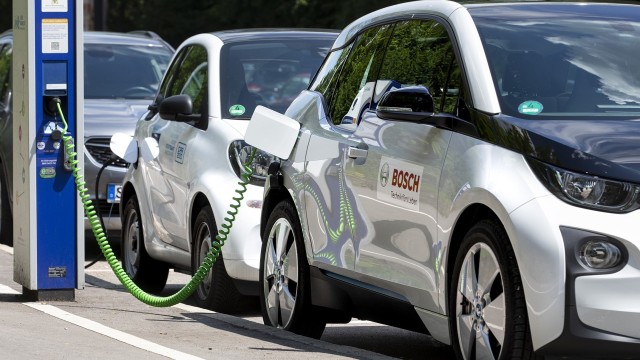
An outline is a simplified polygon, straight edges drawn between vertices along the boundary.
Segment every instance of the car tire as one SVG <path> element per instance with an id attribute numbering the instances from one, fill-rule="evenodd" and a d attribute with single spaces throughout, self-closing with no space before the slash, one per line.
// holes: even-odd
<path id="1" fill-rule="evenodd" d="M 140 217 L 139 205 L 136 197 L 134 196 L 127 201 L 124 210 L 124 216 L 122 240 L 122 260 L 124 270 L 137 286 L 146 292 L 156 294 L 161 292 L 164 288 L 168 279 L 169 267 L 167 263 L 151 258 L 145 248 L 142 223 Z"/>
<path id="2" fill-rule="evenodd" d="M 220 253 L 212 268 L 193 294 L 193 298 L 198 306 L 222 313 L 232 314 L 238 312 L 247 302 L 249 297 L 242 294 L 238 291 L 232 279 L 228 274 L 225 267 L 222 255 Z M 194 224 L 192 237 L 195 250 L 192 257 L 192 265 L 193 272 L 194 274 L 202 263 L 212 247 L 212 241 L 216 236 L 218 232 L 216 224 L 212 210 L 210 206 L 206 206 L 199 211 Z"/>
<path id="3" fill-rule="evenodd" d="M 524 294 L 516 259 L 505 230 L 495 221 L 483 220 L 472 227 L 465 236 L 456 259 L 449 295 L 450 324 L 453 348 L 458 359 L 527 359 L 540 358 L 534 356 L 532 347 Z"/>
<path id="4" fill-rule="evenodd" d="M 322 316 L 322 312 L 315 309 L 311 302 L 310 272 L 305 250 L 299 218 L 293 205 L 286 200 L 276 205 L 271 213 L 263 234 L 260 260 L 259 281 L 261 311 L 264 323 L 271 326 L 285 329 L 294 333 L 318 339 L 323 333 L 326 323 Z"/>
<path id="5" fill-rule="evenodd" d="M 0 243 L 10 246 L 13 246 L 13 221 L 11 207 L 10 202 L 10 198 L 7 186 L 6 178 L 3 170 L 0 167 Z"/>

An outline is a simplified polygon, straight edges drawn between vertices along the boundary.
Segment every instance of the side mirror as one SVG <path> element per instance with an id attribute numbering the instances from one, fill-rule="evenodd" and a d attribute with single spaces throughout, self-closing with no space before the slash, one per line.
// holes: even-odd
<path id="1" fill-rule="evenodd" d="M 434 103 L 433 98 L 428 89 L 423 86 L 412 86 L 404 88 L 392 90 L 384 94 L 376 109 L 376 113 L 378 118 L 419 122 L 428 119 L 434 115 Z"/>
<path id="2" fill-rule="evenodd" d="M 182 93 L 181 95 L 177 95 L 171 96 L 161 101 L 159 107 L 159 113 L 161 118 L 166 120 L 170 120 L 185 121 L 190 120 L 189 116 L 193 114 L 193 105 L 191 97 Z"/>

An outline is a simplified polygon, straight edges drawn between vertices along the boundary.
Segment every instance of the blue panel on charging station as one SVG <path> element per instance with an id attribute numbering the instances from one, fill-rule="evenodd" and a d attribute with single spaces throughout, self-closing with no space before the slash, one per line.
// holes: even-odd
<path id="1" fill-rule="evenodd" d="M 63 128 L 61 117 L 56 114 L 50 114 L 45 111 L 45 105 L 54 97 L 59 97 L 64 115 L 68 123 L 67 134 L 76 138 L 75 59 L 75 2 L 69 0 L 67 12 L 46 12 L 36 9 L 36 54 L 36 124 L 29 124 L 36 128 L 36 153 L 37 257 L 37 289 L 72 289 L 76 287 L 77 274 L 76 191 L 72 173 L 64 168 L 64 148 L 62 140 L 54 140 L 52 134 L 56 128 Z"/>
<path id="2" fill-rule="evenodd" d="M 48 96 L 67 96 L 67 80 L 68 76 L 67 61 L 46 61 L 42 63 L 43 93 Z"/>

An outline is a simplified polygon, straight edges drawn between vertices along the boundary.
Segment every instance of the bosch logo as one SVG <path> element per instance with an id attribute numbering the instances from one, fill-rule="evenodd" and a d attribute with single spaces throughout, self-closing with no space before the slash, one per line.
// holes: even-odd
<path id="1" fill-rule="evenodd" d="M 384 164 L 381 168 L 379 178 L 380 183 L 382 187 L 386 187 L 387 183 L 388 185 L 389 175 L 389 167 L 388 163 L 384 163 Z"/>
<path id="2" fill-rule="evenodd" d="M 414 192 L 418 192 L 420 180 L 420 175 L 415 174 L 408 171 L 399 170 L 394 168 L 392 176 L 392 186 L 393 186 Z"/>

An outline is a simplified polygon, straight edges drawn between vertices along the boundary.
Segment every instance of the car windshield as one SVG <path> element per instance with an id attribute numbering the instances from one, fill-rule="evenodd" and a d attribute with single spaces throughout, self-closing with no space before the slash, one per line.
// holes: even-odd
<path id="1" fill-rule="evenodd" d="M 85 98 L 90 99 L 120 98 L 131 99 L 153 99 L 155 95 L 160 81 L 172 57 L 172 53 L 168 48 L 160 46 L 140 45 L 93 44 L 84 44 L 85 78 Z"/>
<path id="2" fill-rule="evenodd" d="M 502 111 L 508 115 L 532 119 L 640 118 L 640 67 L 637 62 L 640 51 L 640 7 L 589 5 L 559 5 L 541 6 L 536 4 L 472 7 L 470 12 L 478 28 L 488 60 Z"/>
<path id="3" fill-rule="evenodd" d="M 262 105 L 279 112 L 284 113 L 289 105 L 301 91 L 307 88 L 311 78 L 315 73 L 322 62 L 334 39 L 321 40 L 281 40 L 237 43 L 232 43 L 225 45 L 221 53 L 221 88 L 220 92 L 223 117 L 237 119 L 249 119 L 257 105 Z"/>

